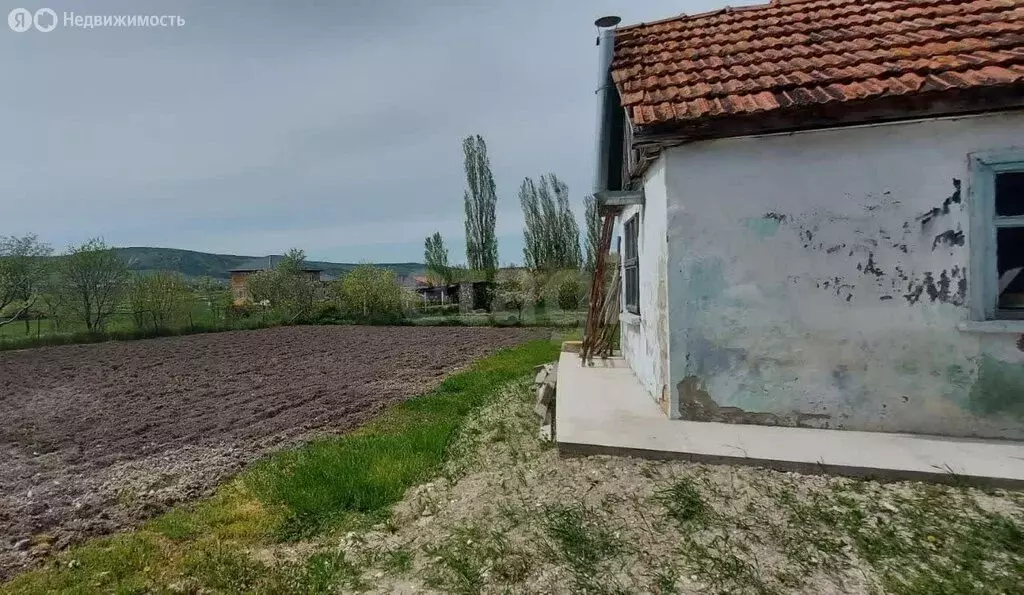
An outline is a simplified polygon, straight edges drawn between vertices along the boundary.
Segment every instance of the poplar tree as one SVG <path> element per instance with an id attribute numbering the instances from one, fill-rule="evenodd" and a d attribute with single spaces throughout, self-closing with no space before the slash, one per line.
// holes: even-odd
<path id="1" fill-rule="evenodd" d="M 493 176 L 488 159 L 486 143 L 480 135 L 466 137 L 463 142 L 467 188 L 464 194 L 465 212 L 466 253 L 469 268 L 485 272 L 488 279 L 492 278 L 498 266 L 498 253 L 495 233 L 497 196 Z"/>

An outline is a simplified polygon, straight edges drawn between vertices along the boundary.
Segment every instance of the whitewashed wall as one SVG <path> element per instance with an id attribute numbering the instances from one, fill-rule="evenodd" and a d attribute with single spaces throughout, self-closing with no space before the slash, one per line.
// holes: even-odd
<path id="1" fill-rule="evenodd" d="M 667 213 L 666 178 L 664 160 L 660 160 L 646 172 L 644 181 L 645 205 L 625 209 L 620 220 L 619 232 L 623 240 L 621 223 L 640 212 L 638 247 L 640 316 L 621 313 L 621 350 L 643 386 L 654 400 L 668 399 L 667 383 L 668 379 L 667 256 L 666 217 Z"/>
<path id="2" fill-rule="evenodd" d="M 690 419 L 1024 439 L 1024 336 L 1017 334 L 979 334 L 957 330 L 957 324 L 968 319 L 968 152 L 1024 145 L 1024 114 L 1019 113 L 694 143 L 668 150 L 662 158 L 668 195 L 668 275 L 670 390 L 674 414 Z M 646 233 L 665 233 L 650 211 L 660 199 L 649 184 Z M 629 338 L 630 351 L 643 363 L 657 342 Z M 656 380 L 647 375 L 644 386 L 655 387 Z M 638 337 L 649 337 L 642 323 Z"/>

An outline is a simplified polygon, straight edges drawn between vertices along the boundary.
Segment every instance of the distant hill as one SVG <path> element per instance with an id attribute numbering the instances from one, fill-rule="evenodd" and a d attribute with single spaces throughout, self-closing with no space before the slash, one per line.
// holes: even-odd
<path id="1" fill-rule="evenodd" d="M 129 247 L 116 249 L 118 255 L 128 263 L 131 270 L 139 272 L 162 271 L 177 271 L 188 277 L 208 276 L 213 278 L 225 280 L 230 278 L 230 270 L 247 261 L 257 258 L 266 258 L 247 255 L 231 255 L 217 254 L 170 248 Z M 322 269 L 327 276 L 336 277 L 343 275 L 355 267 L 356 263 L 337 263 L 318 261 L 308 261 L 309 265 Z M 373 263 L 377 266 L 393 269 L 399 276 L 420 275 L 425 270 L 422 263 L 406 262 L 404 263 Z"/>

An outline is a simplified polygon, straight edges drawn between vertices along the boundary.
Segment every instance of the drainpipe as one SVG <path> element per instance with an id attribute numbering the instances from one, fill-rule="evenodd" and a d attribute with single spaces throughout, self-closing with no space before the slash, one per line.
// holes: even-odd
<path id="1" fill-rule="evenodd" d="M 599 53 L 598 76 L 596 93 L 598 102 L 596 152 L 594 193 L 622 189 L 621 173 L 623 132 L 622 125 L 622 113 L 617 91 L 611 77 L 610 69 L 614 53 L 615 27 L 622 20 L 616 16 L 607 16 L 596 19 L 595 24 L 599 29 L 597 44 Z"/>

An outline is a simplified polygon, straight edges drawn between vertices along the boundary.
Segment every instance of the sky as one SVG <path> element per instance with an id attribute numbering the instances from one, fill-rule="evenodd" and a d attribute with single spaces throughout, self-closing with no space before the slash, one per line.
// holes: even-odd
<path id="1" fill-rule="evenodd" d="M 52 8 L 61 22 L 52 32 L 0 30 L 0 70 L 6 79 L 0 98 L 0 235 L 37 234 L 58 249 L 98 236 L 116 246 L 155 246 L 244 255 L 279 253 L 298 246 L 312 259 L 351 262 L 422 261 L 424 237 L 438 230 L 444 235 L 453 262 L 464 262 L 462 137 L 478 133 L 486 139 L 498 191 L 497 228 L 501 264 L 522 261 L 522 217 L 516 193 L 523 177 L 553 172 L 569 185 L 573 205 L 582 215 L 582 199 L 592 188 L 597 60 L 595 18 L 612 13 L 628 24 L 720 8 L 724 0 L 480 0 L 211 1 L 0 0 L 5 15 L 15 8 Z M 86 28 L 64 27 L 64 15 L 174 15 L 183 18 L 183 26 Z"/>

